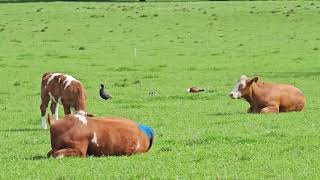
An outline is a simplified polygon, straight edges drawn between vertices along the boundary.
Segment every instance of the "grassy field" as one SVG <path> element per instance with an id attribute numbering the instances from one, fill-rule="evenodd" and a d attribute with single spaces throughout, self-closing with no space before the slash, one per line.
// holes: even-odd
<path id="1" fill-rule="evenodd" d="M 81 3 L 53 2 L 40 3 L 0 4 L 0 171 L 0 179 L 161 179 L 259 179 L 272 178 L 285 179 L 320 178 L 320 120 L 320 104 L 319 91 L 320 69 L 320 2 L 209 2 L 187 3 Z M 148 153 L 126 157 L 47 159 L 46 154 L 50 148 L 49 131 L 40 129 L 40 80 L 43 73 L 48 71 L 61 72 L 70 74 L 82 81 L 86 88 L 88 99 L 88 111 L 100 116 L 108 115 L 126 117 L 153 127 L 156 133 L 155 144 Z M 248 103 L 229 99 L 228 94 L 241 74 L 258 75 L 264 81 L 290 83 L 302 89 L 308 99 L 304 112 L 272 115 L 245 114 Z M 110 101 L 103 101 L 98 98 L 99 83 L 105 83 L 109 92 L 115 97 Z M 203 94 L 186 94 L 185 90 L 191 86 L 199 86 L 207 89 Z M 156 92 L 156 96 L 149 96 L 150 91 Z M 60 107 L 60 117 L 64 113 Z"/>

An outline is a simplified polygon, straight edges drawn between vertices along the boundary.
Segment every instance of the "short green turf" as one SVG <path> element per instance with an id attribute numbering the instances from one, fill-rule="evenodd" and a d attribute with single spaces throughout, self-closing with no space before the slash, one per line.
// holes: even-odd
<path id="1" fill-rule="evenodd" d="M 319 85 L 320 75 L 320 2 L 297 2 L 204 2 L 122 3 L 68 2 L 0 4 L 0 179 L 265 179 L 269 178 L 282 179 L 320 179 L 320 111 Z M 99 116 L 122 116 L 153 127 L 156 133 L 155 142 L 151 150 L 146 154 L 118 157 L 47 159 L 46 154 L 50 149 L 49 131 L 40 129 L 40 83 L 42 74 L 48 71 L 67 73 L 82 81 L 87 91 L 87 110 Z M 241 74 L 251 76 L 258 75 L 262 81 L 267 81 L 294 84 L 306 94 L 307 103 L 303 112 L 268 115 L 254 114 L 247 114 L 248 103 L 241 100 L 230 100 L 228 94 Z M 105 83 L 107 90 L 115 97 L 110 101 L 104 101 L 98 98 L 98 94 L 100 83 Z M 191 86 L 198 86 L 204 88 L 205 92 L 198 94 L 187 94 L 186 89 Z M 60 118 L 64 114 L 60 106 Z"/>

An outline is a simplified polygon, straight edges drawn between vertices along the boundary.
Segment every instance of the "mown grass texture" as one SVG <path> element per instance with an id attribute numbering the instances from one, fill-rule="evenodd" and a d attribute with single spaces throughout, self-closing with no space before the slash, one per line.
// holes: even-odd
<path id="1" fill-rule="evenodd" d="M 0 120 L 0 134 L 1 138 L 0 157 L 0 179 L 40 179 L 108 179 L 112 178 L 123 179 L 168 179 L 231 179 L 279 178 L 284 179 L 319 178 L 319 116 L 320 42 L 320 2 L 209 2 L 187 3 L 114 3 L 69 2 L 0 4 Z M 43 73 L 48 71 L 63 72 L 72 75 L 82 81 L 87 91 L 88 111 L 100 116 L 108 115 L 126 117 L 153 127 L 156 133 L 155 143 L 150 152 L 140 155 L 122 157 L 47 159 L 46 154 L 50 148 L 49 131 L 40 129 L 40 113 L 39 106 L 40 80 Z M 261 80 L 292 84 L 302 89 L 308 99 L 304 112 L 271 115 L 249 114 L 245 113 L 248 106 L 247 102 L 231 100 L 227 95 L 241 74 L 259 75 Z M 114 97 L 111 101 L 103 101 L 98 98 L 99 83 L 105 83 L 108 90 Z M 200 94 L 188 94 L 184 91 L 191 86 L 199 86 L 207 90 Z M 60 118 L 64 113 L 60 107 Z"/>

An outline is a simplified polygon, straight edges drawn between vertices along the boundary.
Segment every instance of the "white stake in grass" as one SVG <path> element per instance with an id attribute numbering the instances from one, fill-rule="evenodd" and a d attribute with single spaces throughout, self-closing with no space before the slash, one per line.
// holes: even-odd
<path id="1" fill-rule="evenodd" d="M 138 49 L 134 48 L 134 57 L 138 56 L 137 55 L 137 50 Z"/>

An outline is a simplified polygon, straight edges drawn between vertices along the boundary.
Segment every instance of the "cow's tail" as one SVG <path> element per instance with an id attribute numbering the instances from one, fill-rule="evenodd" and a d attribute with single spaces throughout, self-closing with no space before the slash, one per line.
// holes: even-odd
<path id="1" fill-rule="evenodd" d="M 49 112 L 48 115 L 47 120 L 50 127 L 54 124 L 54 121 L 51 114 Z"/>

